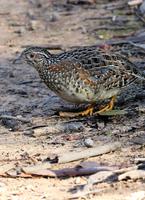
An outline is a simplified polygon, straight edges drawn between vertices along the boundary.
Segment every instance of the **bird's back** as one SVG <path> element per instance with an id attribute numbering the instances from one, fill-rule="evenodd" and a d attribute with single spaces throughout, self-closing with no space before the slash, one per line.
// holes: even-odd
<path id="1" fill-rule="evenodd" d="M 97 84 L 102 84 L 109 89 L 109 88 L 114 87 L 119 87 L 119 88 L 127 86 L 138 78 L 143 79 L 145 79 L 145 75 L 139 70 L 138 69 L 136 65 L 131 62 L 125 57 L 117 53 L 113 53 L 105 50 L 103 48 L 91 47 L 83 47 L 56 55 L 56 57 L 59 61 L 68 60 L 71 62 L 75 62 L 80 64 L 83 69 L 87 70 L 92 77 L 96 80 Z"/>

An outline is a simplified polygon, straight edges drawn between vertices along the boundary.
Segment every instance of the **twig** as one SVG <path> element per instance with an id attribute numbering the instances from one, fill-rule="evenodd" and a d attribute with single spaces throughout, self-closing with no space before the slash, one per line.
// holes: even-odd
<path id="1" fill-rule="evenodd" d="M 99 26 L 94 29 L 93 30 L 93 31 L 104 30 L 112 30 L 116 31 L 117 30 L 121 30 L 132 29 L 133 27 L 117 26 L 109 26 L 101 25 L 103 26 Z"/>
<path id="2" fill-rule="evenodd" d="M 142 178 L 143 179 L 145 179 L 145 171 L 143 170 L 131 170 L 133 171 L 129 171 L 125 173 L 118 176 L 118 180 L 120 181 L 121 180 L 130 179 L 134 180 Z"/>
<path id="3" fill-rule="evenodd" d="M 92 17 L 84 18 L 83 21 L 90 20 L 107 20 L 116 21 L 117 19 L 117 21 L 121 20 L 123 22 L 124 20 L 124 22 L 128 21 L 126 17 L 124 17 L 121 15 L 116 15 L 118 16 L 114 15 L 109 15 L 107 16 L 98 16 L 94 17 L 96 16 Z"/>
<path id="4" fill-rule="evenodd" d="M 15 116 L 5 115 L 0 115 L 0 119 L 4 119 L 13 120 L 17 120 L 25 123 L 29 123 L 32 121 L 30 119 L 26 119 L 26 118 L 20 116 L 16 116 L 15 118 Z"/>
<path id="5" fill-rule="evenodd" d="M 33 172 L 31 168 L 29 173 L 29 169 L 26 170 L 26 172 L 24 167 L 23 172 L 27 174 L 28 175 L 42 176 L 53 177 L 68 177 L 77 176 L 90 175 L 95 173 L 99 171 L 98 170 L 100 170 L 100 168 L 98 169 L 97 165 L 96 167 L 86 167 L 88 168 L 78 167 L 77 166 L 73 168 L 66 168 L 58 170 L 45 169 L 41 169 L 35 170 L 34 168 Z"/>
<path id="6" fill-rule="evenodd" d="M 101 166 L 94 162 L 83 162 L 79 164 L 72 168 L 65 168 L 57 170 L 48 169 L 51 167 L 50 163 L 44 163 L 36 165 L 33 165 L 29 167 L 26 167 L 22 168 L 22 171 L 27 174 L 43 176 L 56 177 L 76 176 L 89 175 L 93 174 L 97 172 L 104 171 L 109 171 L 111 167 Z"/>
<path id="7" fill-rule="evenodd" d="M 112 19 L 114 17 L 112 16 L 95 16 L 97 17 L 93 17 L 85 18 L 84 21 L 89 20 L 97 20 L 104 19 L 102 20 L 107 19 Z"/>
<path id="8" fill-rule="evenodd" d="M 22 81 L 18 83 L 18 85 L 27 84 L 37 82 L 39 81 L 30 80 L 28 81 Z"/>
<path id="9" fill-rule="evenodd" d="M 107 153 L 111 151 L 113 151 L 120 147 L 121 147 L 121 143 L 117 142 L 113 143 L 110 143 L 103 146 L 97 147 L 96 147 L 89 149 L 84 150 L 81 152 L 70 152 L 63 154 L 59 156 L 58 157 L 58 163 L 65 163 L 74 161 L 82 159 L 91 157 L 101 155 Z"/>
<path id="10" fill-rule="evenodd" d="M 143 24 L 144 26 L 145 24 L 145 19 L 141 16 L 137 10 L 136 9 L 135 14 L 139 19 L 140 19 Z"/>

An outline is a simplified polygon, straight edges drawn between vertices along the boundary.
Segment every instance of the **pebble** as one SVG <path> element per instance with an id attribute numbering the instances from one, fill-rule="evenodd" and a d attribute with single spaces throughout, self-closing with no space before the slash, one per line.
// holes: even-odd
<path id="1" fill-rule="evenodd" d="M 105 127 L 105 123 L 103 122 L 97 122 L 98 130 L 103 130 Z"/>
<path id="2" fill-rule="evenodd" d="M 84 145 L 89 148 L 94 146 L 94 141 L 90 138 L 88 138 L 84 140 Z"/>
<path id="3" fill-rule="evenodd" d="M 34 132 L 33 130 L 27 130 L 23 132 L 24 135 L 29 136 L 33 136 Z"/>

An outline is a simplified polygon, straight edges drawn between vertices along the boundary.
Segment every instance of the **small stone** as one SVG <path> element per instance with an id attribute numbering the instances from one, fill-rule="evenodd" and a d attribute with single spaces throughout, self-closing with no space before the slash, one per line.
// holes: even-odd
<path id="1" fill-rule="evenodd" d="M 94 141 L 90 138 L 88 138 L 84 140 L 84 145 L 89 148 L 89 147 L 93 147 L 94 145 Z"/>
<path id="2" fill-rule="evenodd" d="M 33 136 L 34 132 L 33 130 L 27 130 L 23 132 L 24 135 L 29 136 Z"/>
<path id="3" fill-rule="evenodd" d="M 51 14 L 49 17 L 49 21 L 52 22 L 54 22 L 58 20 L 58 16 L 55 14 Z"/>
<path id="4" fill-rule="evenodd" d="M 97 122 L 98 130 L 103 130 L 105 127 L 105 123 L 103 122 Z"/>
<path id="5" fill-rule="evenodd" d="M 31 20 L 31 26 L 32 30 L 36 30 L 38 27 L 38 21 L 36 20 Z"/>

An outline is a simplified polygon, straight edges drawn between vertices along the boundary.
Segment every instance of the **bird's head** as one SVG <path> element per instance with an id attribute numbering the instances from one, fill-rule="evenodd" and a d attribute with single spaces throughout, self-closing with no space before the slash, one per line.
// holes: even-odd
<path id="1" fill-rule="evenodd" d="M 25 62 L 31 65 L 32 65 L 38 70 L 39 67 L 44 65 L 45 64 L 49 64 L 50 59 L 52 59 L 52 56 L 46 48 L 38 47 L 28 47 L 30 48 L 26 48 L 20 55 L 13 63 L 19 64 Z"/>

